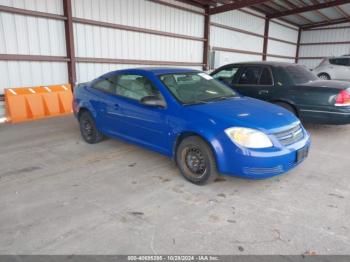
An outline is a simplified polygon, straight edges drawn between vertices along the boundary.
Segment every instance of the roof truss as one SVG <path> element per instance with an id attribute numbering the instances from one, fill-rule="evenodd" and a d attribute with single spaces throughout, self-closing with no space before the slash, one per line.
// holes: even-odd
<path id="1" fill-rule="evenodd" d="M 277 18 L 294 25 L 298 26 L 303 29 L 318 27 L 342 23 L 346 22 L 350 22 L 350 15 L 340 6 L 346 4 L 350 4 L 350 0 L 329 0 L 325 1 L 315 0 L 306 1 L 302 0 L 176 0 L 189 4 L 195 5 L 204 8 L 209 8 L 209 15 L 219 14 L 220 13 L 243 8 L 248 7 L 254 10 L 261 12 L 269 19 Z M 325 13 L 320 11 L 321 9 L 332 8 L 342 17 L 335 19 L 328 17 Z M 301 13 L 312 12 L 320 18 L 316 21 L 308 16 Z M 292 21 L 294 20 L 288 16 L 294 16 L 300 20 L 298 23 Z"/>
<path id="2" fill-rule="evenodd" d="M 316 4 L 305 6 L 293 9 L 286 11 L 278 12 L 273 14 L 268 17 L 273 18 L 277 18 L 290 15 L 303 13 L 306 12 L 318 10 L 335 6 L 340 6 L 338 5 L 346 4 L 350 2 L 349 0 L 333 0 L 333 1 Z"/>

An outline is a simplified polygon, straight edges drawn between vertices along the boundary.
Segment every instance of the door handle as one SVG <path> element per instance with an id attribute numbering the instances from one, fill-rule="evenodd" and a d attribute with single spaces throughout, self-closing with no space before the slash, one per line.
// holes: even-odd
<path id="1" fill-rule="evenodd" d="M 257 93 L 259 93 L 259 95 L 267 94 L 270 92 L 267 90 L 261 90 Z"/>
<path id="2" fill-rule="evenodd" d="M 119 104 L 115 104 L 114 107 L 114 109 L 118 110 L 119 108 Z"/>

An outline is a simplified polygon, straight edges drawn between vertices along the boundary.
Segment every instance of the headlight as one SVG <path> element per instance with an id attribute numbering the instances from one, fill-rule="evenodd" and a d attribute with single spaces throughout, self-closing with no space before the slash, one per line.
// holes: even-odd
<path id="1" fill-rule="evenodd" d="M 225 132 L 233 142 L 245 147 L 250 148 L 265 148 L 272 147 L 273 145 L 271 141 L 267 135 L 262 132 L 259 131 L 254 129 L 238 127 L 233 127 L 225 130 Z"/>

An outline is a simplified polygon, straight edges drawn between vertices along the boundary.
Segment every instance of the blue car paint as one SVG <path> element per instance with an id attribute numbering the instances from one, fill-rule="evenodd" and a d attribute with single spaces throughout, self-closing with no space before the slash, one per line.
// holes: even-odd
<path id="1" fill-rule="evenodd" d="M 184 106 L 177 101 L 159 79 L 157 75 L 190 72 L 201 72 L 197 70 L 165 68 L 140 68 L 115 71 L 104 75 L 88 83 L 80 85 L 74 92 L 74 111 L 77 115 L 82 108 L 90 111 L 95 121 L 97 129 L 109 137 L 119 138 L 173 158 L 178 137 L 185 134 L 195 134 L 203 138 L 211 147 L 215 156 L 219 173 L 255 179 L 266 178 L 284 173 L 300 163 L 295 163 L 297 150 L 310 146 L 310 137 L 303 127 L 304 139 L 288 146 L 283 146 L 272 134 L 296 125 L 299 121 L 294 115 L 284 109 L 262 101 L 246 97 L 239 97 L 210 103 Z M 135 74 L 144 76 L 151 80 L 161 93 L 166 101 L 166 108 L 160 108 L 143 105 L 137 101 L 97 90 L 91 87 L 98 80 L 116 74 Z M 231 127 L 246 127 L 260 130 L 269 136 L 274 145 L 270 148 L 258 149 L 245 148 L 232 142 L 223 130 Z"/>

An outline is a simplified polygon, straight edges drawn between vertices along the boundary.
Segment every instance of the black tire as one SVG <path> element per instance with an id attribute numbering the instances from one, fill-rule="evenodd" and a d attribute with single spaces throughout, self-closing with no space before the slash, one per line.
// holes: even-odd
<path id="1" fill-rule="evenodd" d="M 284 108 L 285 109 L 292 113 L 296 116 L 298 116 L 296 111 L 294 107 L 291 105 L 287 103 L 283 102 L 275 102 L 274 104 Z"/>
<path id="2" fill-rule="evenodd" d="M 103 134 L 98 131 L 96 127 L 94 120 L 89 111 L 84 111 L 80 114 L 79 119 L 79 121 L 81 134 L 83 138 L 87 143 L 92 144 L 97 143 L 103 140 L 104 137 Z"/>
<path id="3" fill-rule="evenodd" d="M 318 74 L 318 77 L 323 80 L 330 80 L 331 78 L 329 74 L 325 73 L 322 73 Z"/>
<path id="4" fill-rule="evenodd" d="M 212 151 L 208 144 L 199 137 L 195 136 L 191 136 L 183 139 L 177 148 L 176 153 L 176 162 L 181 173 L 187 180 L 197 185 L 203 185 L 216 179 L 218 175 L 216 161 Z"/>

